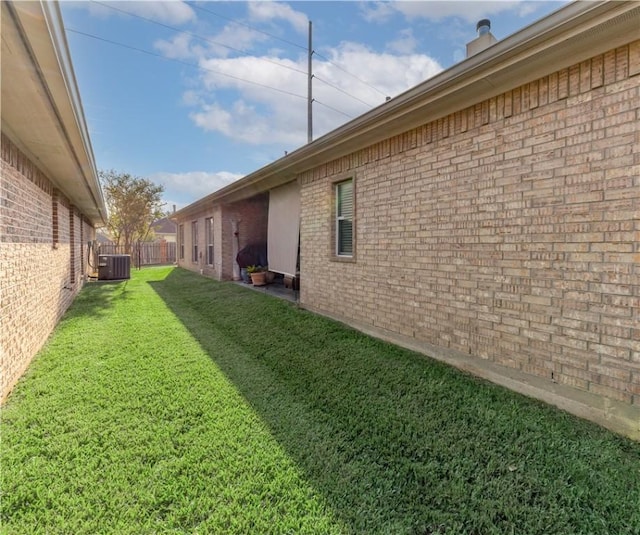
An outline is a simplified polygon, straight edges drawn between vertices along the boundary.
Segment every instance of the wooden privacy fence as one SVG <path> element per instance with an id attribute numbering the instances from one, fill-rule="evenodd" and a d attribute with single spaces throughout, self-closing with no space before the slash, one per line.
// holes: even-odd
<path id="1" fill-rule="evenodd" d="M 96 255 L 109 254 L 131 254 L 131 264 L 138 268 L 144 266 L 170 264 L 176 263 L 177 257 L 177 248 L 175 243 L 163 240 L 158 242 L 145 242 L 133 244 L 129 253 L 126 252 L 124 246 L 113 243 L 100 243 L 96 251 Z"/>

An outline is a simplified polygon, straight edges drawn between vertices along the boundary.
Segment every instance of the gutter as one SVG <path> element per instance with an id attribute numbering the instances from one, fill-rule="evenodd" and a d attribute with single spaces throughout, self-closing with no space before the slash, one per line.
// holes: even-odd
<path id="1" fill-rule="evenodd" d="M 47 80 L 38 60 L 37 55 L 28 37 L 17 10 L 12 2 L 7 2 L 6 5 L 24 47 L 37 74 L 37 78 L 48 103 L 57 121 L 57 128 L 68 147 L 74 162 L 102 223 L 106 223 L 106 207 L 97 176 L 96 167 L 77 85 L 71 62 L 59 8 L 57 3 L 40 1 L 39 5 L 42 10 L 42 17 L 47 27 L 52 46 L 60 69 L 60 75 L 63 80 L 74 116 L 75 125 L 79 132 L 92 180 L 87 177 L 79 156 L 68 129 L 63 120 L 62 116 Z M 66 52 L 62 58 L 61 51 Z M 55 181 L 56 176 L 49 177 Z"/>
<path id="2" fill-rule="evenodd" d="M 107 217 L 105 201 L 98 177 L 97 168 L 78 86 L 74 71 L 61 13 L 57 2 L 41 1 L 45 21 L 47 25 L 65 84 L 70 98 L 76 126 L 81 137 L 85 156 L 90 167 L 92 181 L 97 186 L 94 190 L 84 172 L 82 174 L 85 185 L 89 191 L 104 225 L 106 223 Z M 75 152 L 73 150 L 77 165 L 82 169 Z"/>

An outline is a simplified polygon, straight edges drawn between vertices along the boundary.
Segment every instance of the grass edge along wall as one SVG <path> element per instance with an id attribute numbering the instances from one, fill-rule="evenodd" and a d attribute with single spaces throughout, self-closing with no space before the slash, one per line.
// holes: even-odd
<path id="1" fill-rule="evenodd" d="M 0 318 L 2 337 L 1 397 L 4 401 L 37 352 L 42 347 L 60 319 L 82 287 L 91 268 L 87 261 L 87 242 L 95 239 L 95 229 L 88 219 L 71 205 L 69 201 L 19 148 L 3 133 L 1 138 L 2 154 L 2 185 L 0 195 L 3 201 L 0 228 L 0 291 L 3 303 Z"/>
<path id="2" fill-rule="evenodd" d="M 4 401 L 82 287 L 89 269 L 86 256 L 89 242 L 95 239 L 95 226 L 104 223 L 106 208 L 99 183 L 86 124 L 64 33 L 64 26 L 57 2 L 1 2 L 2 48 L 2 99 L 0 203 L 0 401 Z"/>
<path id="3" fill-rule="evenodd" d="M 464 367 L 638 438 L 640 433 L 640 150 L 640 40 L 561 70 L 302 174 L 301 269 L 304 282 L 301 295 L 303 306 L 405 344 L 422 344 Z M 350 262 L 335 255 L 335 184 L 346 179 L 354 179 L 354 252 Z"/>

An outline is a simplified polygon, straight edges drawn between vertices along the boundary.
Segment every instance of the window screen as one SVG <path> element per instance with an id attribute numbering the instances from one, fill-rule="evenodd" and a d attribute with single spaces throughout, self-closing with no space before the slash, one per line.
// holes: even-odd
<path id="1" fill-rule="evenodd" d="M 336 184 L 336 253 L 340 256 L 351 256 L 353 253 L 353 180 L 348 180 L 343 182 Z"/>

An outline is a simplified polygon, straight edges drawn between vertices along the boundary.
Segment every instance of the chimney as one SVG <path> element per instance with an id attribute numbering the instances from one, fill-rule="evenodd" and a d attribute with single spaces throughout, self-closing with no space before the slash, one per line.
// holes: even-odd
<path id="1" fill-rule="evenodd" d="M 173 204 L 173 212 L 175 215 L 176 209 L 176 204 Z"/>
<path id="2" fill-rule="evenodd" d="M 490 31 L 491 24 L 489 19 L 482 19 L 477 23 L 476 28 L 478 35 L 478 37 L 466 45 L 466 57 L 468 58 L 484 50 L 497 42 L 497 40 Z"/>

